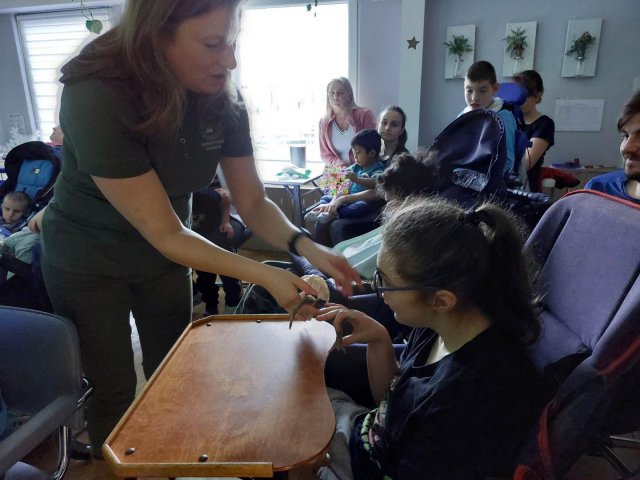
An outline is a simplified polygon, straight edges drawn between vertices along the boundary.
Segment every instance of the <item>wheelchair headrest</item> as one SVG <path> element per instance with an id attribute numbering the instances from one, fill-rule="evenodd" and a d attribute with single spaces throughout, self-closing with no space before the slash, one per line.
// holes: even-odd
<path id="1" fill-rule="evenodd" d="M 459 116 L 444 129 L 436 138 L 431 146 L 430 151 L 435 153 L 435 162 L 439 169 L 442 177 L 448 179 L 440 189 L 441 193 L 454 185 L 452 178 L 456 169 L 478 172 L 485 176 L 488 183 L 481 189 L 483 193 L 488 194 L 502 191 L 505 187 L 503 177 L 503 173 L 506 156 L 506 150 L 503 124 L 498 114 L 492 111 L 483 109 L 476 109 Z"/>
<path id="2" fill-rule="evenodd" d="M 526 88 L 519 84 L 511 82 L 506 82 L 504 83 L 500 83 L 499 89 L 495 96 L 501 98 L 507 103 L 518 105 L 522 105 L 526 101 L 528 94 Z"/>

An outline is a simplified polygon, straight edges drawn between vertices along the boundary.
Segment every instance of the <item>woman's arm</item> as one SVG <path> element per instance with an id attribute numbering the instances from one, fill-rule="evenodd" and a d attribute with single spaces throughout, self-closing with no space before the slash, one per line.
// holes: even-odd
<path id="1" fill-rule="evenodd" d="M 372 201 L 381 199 L 375 188 L 370 188 L 370 189 L 359 192 L 353 194 L 349 194 L 338 197 L 328 204 L 318 206 L 318 211 L 325 211 L 333 214 L 337 214 L 337 210 L 340 206 L 353 203 L 357 201 Z"/>
<path id="2" fill-rule="evenodd" d="M 529 171 L 537 163 L 540 158 L 546 151 L 549 147 L 550 143 L 547 140 L 535 137 L 531 138 L 532 146 L 527 148 L 523 156 L 522 162 L 526 170 Z"/>
<path id="3" fill-rule="evenodd" d="M 257 173 L 253 157 L 222 158 L 221 166 L 236 207 L 248 226 L 259 236 L 274 246 L 284 250 L 289 250 L 288 242 L 300 230 L 289 222 L 282 212 L 272 201 L 265 197 L 264 188 Z M 345 258 L 303 236 L 295 244 L 296 250 L 322 271 L 337 281 L 346 295 L 350 295 L 352 291 L 352 282 L 361 283 L 358 273 L 350 267 Z"/>
<path id="4" fill-rule="evenodd" d="M 370 389 L 376 403 L 380 402 L 386 395 L 392 381 L 398 370 L 398 363 L 395 357 L 392 342 L 385 327 L 370 317 L 356 310 L 349 310 L 340 305 L 332 305 L 321 310 L 316 317 L 319 320 L 331 320 L 338 335 L 341 334 L 343 322 L 349 322 L 353 327 L 353 332 L 343 337 L 343 346 L 359 343 L 367 343 L 367 365 Z"/>
<path id="5" fill-rule="evenodd" d="M 338 198 L 341 199 L 341 204 L 349 204 L 353 203 L 357 201 L 365 201 L 384 200 L 380 196 L 375 188 L 370 189 L 355 193 L 342 196 Z"/>
<path id="6" fill-rule="evenodd" d="M 319 122 L 319 138 L 320 154 L 321 158 L 324 163 L 343 163 L 342 158 L 334 152 L 329 142 L 329 135 L 328 131 L 330 122 L 324 119 Z"/>
<path id="7" fill-rule="evenodd" d="M 351 113 L 356 131 L 359 131 L 365 129 L 376 129 L 377 126 L 376 117 L 372 110 L 368 108 L 364 107 L 357 107 L 351 111 Z"/>
<path id="8" fill-rule="evenodd" d="M 151 245 L 169 259 L 175 262 L 201 271 L 212 272 L 237 278 L 261 285 L 268 289 L 283 308 L 292 309 L 299 300 L 297 289 L 313 294 L 313 290 L 308 284 L 286 270 L 267 266 L 244 257 L 236 255 L 220 248 L 184 226 L 175 213 L 163 187 L 155 171 L 151 170 L 146 173 L 135 177 L 114 179 L 91 176 L 107 200 L 130 222 Z"/>

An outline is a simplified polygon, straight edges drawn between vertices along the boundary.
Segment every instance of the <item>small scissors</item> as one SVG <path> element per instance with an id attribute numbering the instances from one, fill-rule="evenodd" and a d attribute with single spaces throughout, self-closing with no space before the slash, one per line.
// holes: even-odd
<path id="1" fill-rule="evenodd" d="M 304 295 L 296 306 L 290 314 L 290 318 L 289 329 L 291 329 L 295 316 L 301 308 L 305 305 L 309 304 L 314 306 L 317 308 L 322 308 L 326 304 L 326 300 L 316 298 L 315 296 L 309 295 Z"/>

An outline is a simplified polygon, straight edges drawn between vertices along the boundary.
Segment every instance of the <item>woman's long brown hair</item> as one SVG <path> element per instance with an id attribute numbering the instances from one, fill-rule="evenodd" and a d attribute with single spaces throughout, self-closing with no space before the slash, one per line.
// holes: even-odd
<path id="1" fill-rule="evenodd" d="M 184 20 L 204 14 L 214 9 L 228 7 L 230 30 L 227 35 L 234 39 L 239 29 L 240 15 L 242 0 L 128 0 L 126 9 L 119 24 L 86 46 L 80 53 L 63 67 L 61 82 L 65 84 L 87 79 L 101 79 L 119 82 L 140 108 L 140 123 L 132 127 L 135 131 L 150 135 L 176 132 L 181 124 L 185 109 L 186 93 L 169 67 L 164 56 L 164 45 Z M 237 99 L 236 89 L 228 82 L 223 96 L 223 108 L 230 108 Z M 221 99 L 218 94 L 212 101 Z"/>

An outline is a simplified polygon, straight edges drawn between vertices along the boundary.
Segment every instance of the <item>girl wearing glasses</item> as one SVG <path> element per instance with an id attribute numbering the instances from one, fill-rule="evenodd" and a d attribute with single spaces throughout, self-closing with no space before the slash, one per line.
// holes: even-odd
<path id="1" fill-rule="evenodd" d="M 335 390 L 330 392 L 338 420 L 337 431 L 330 448 L 331 461 L 316 472 L 322 479 L 467 479 L 510 475 L 515 455 L 538 413 L 539 402 L 531 398 L 539 390 L 537 375 L 525 356 L 524 345 L 537 337 L 540 327 L 536 317 L 520 231 L 510 216 L 494 204 L 484 204 L 470 213 L 445 200 L 430 198 L 410 198 L 393 209 L 384 228 L 373 287 L 393 311 L 398 322 L 414 328 L 398 363 L 387 330 L 372 318 L 360 312 L 333 305 L 323 309 L 317 319 L 331 320 L 339 333 L 345 321 L 353 325 L 353 333 L 344 337 L 343 344 L 367 343 L 367 369 L 371 392 L 378 405 L 374 410 L 354 405 L 347 395 Z"/>

